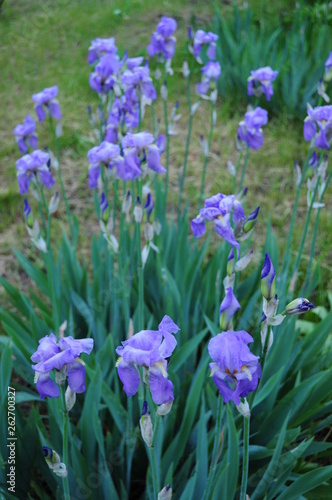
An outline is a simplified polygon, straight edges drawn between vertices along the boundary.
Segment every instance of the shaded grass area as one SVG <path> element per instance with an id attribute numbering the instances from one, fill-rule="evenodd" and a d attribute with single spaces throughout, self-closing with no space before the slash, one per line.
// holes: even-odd
<path id="1" fill-rule="evenodd" d="M 2 239 L 0 258 L 1 273 L 17 275 L 17 265 L 12 260 L 11 246 L 30 248 L 23 223 L 22 200 L 18 193 L 15 171 L 15 163 L 19 155 L 11 130 L 29 113 L 34 114 L 31 95 L 56 83 L 59 87 L 59 99 L 63 115 L 63 136 L 61 140 L 63 175 L 68 193 L 71 207 L 81 222 L 81 244 L 83 254 L 87 254 L 91 235 L 99 230 L 93 211 L 92 196 L 87 187 L 88 164 L 85 152 L 95 144 L 88 121 L 87 104 L 97 107 L 97 97 L 88 84 L 90 70 L 87 64 L 87 53 L 90 42 L 93 38 L 114 36 L 121 53 L 128 49 L 129 56 L 146 55 L 145 49 L 161 15 L 174 16 L 178 22 L 176 55 L 173 62 L 174 74 L 168 83 L 169 113 L 178 98 L 182 115 L 178 128 L 178 136 L 172 137 L 170 155 L 170 206 L 177 201 L 178 177 L 182 167 L 188 117 L 185 95 L 185 84 L 181 70 L 183 57 L 188 57 L 186 45 L 187 24 L 191 23 L 202 28 L 211 25 L 215 12 L 212 4 L 195 1 L 155 2 L 151 0 L 114 2 L 54 0 L 45 2 L 20 0 L 14 3 L 5 2 L 0 16 L 2 77 L 0 83 L 1 110 L 0 155 L 0 208 L 3 215 L 0 224 Z M 303 139 L 301 123 L 288 120 L 286 114 L 272 119 L 264 131 L 265 144 L 261 150 L 250 154 L 245 183 L 249 188 L 246 205 L 248 213 L 260 204 L 261 212 L 255 235 L 255 246 L 258 250 L 265 240 L 266 224 L 269 218 L 277 235 L 280 248 L 284 249 L 294 198 L 293 161 L 303 162 L 308 148 Z M 239 154 L 235 146 L 236 130 L 245 110 L 241 105 L 236 106 L 227 97 L 218 102 L 218 119 L 214 132 L 207 173 L 205 195 L 212 195 L 219 191 L 226 193 L 232 188 L 232 180 L 226 166 L 228 159 L 235 164 Z M 186 181 L 186 193 L 190 201 L 190 210 L 193 216 L 197 213 L 203 156 L 199 135 L 208 133 L 210 112 L 208 103 L 202 103 L 195 117 Z M 330 189 L 326 197 L 327 209 L 323 210 L 317 247 L 317 258 L 323 270 L 323 289 L 332 284 L 332 256 L 331 243 L 332 222 L 327 212 L 332 199 Z M 295 255 L 306 213 L 306 193 L 304 189 L 299 210 L 299 216 L 293 249 Z M 47 126 L 38 126 L 39 147 L 50 146 Z M 56 224 L 55 239 L 65 224 L 65 211 L 62 205 Z M 218 5 L 222 16 L 232 15 L 231 4 L 225 2 Z M 152 131 L 151 115 L 147 112 L 144 129 Z M 310 251 L 309 245 L 304 253 L 303 269 Z M 256 16 L 265 11 L 257 1 Z M 267 9 L 267 18 L 272 18 L 277 12 Z M 163 120 L 161 107 L 156 110 L 157 117 Z M 200 75 L 196 67 L 197 82 Z"/>

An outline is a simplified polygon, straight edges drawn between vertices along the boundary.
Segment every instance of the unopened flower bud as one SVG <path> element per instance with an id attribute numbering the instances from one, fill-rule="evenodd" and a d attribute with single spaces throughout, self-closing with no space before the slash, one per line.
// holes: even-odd
<path id="1" fill-rule="evenodd" d="M 167 88 L 165 83 L 161 86 L 160 91 L 161 98 L 165 101 L 167 100 L 168 93 Z"/>
<path id="2" fill-rule="evenodd" d="M 154 203 L 152 198 L 151 193 L 148 193 L 147 198 L 145 203 L 144 208 L 146 211 L 147 215 L 147 219 L 149 220 L 152 212 L 154 208 Z"/>
<path id="3" fill-rule="evenodd" d="M 140 199 L 141 198 L 137 197 L 136 204 L 134 210 L 134 218 L 136 223 L 141 223 L 143 215 L 143 210 Z"/>
<path id="4" fill-rule="evenodd" d="M 226 295 L 220 306 L 219 315 L 219 321 L 220 327 L 222 331 L 227 331 L 231 325 L 232 319 L 236 311 L 241 307 L 235 296 L 231 287 L 226 289 Z"/>
<path id="5" fill-rule="evenodd" d="M 156 414 L 160 416 L 164 416 L 168 414 L 171 410 L 173 404 L 173 400 L 172 400 L 167 403 L 159 405 L 157 409 Z"/>
<path id="6" fill-rule="evenodd" d="M 172 497 L 172 489 L 170 484 L 167 484 L 158 494 L 158 500 L 170 500 Z"/>
<path id="7" fill-rule="evenodd" d="M 68 472 L 67 473 L 66 465 L 60 461 L 60 457 L 59 456 L 55 451 L 50 448 L 46 446 L 43 446 L 43 453 L 45 460 L 49 467 L 57 476 L 62 477 L 66 477 Z"/>
<path id="8" fill-rule="evenodd" d="M 143 404 L 142 415 L 140 420 L 140 424 L 141 434 L 143 439 L 149 448 L 153 447 L 152 446 L 153 433 L 153 429 L 151 417 L 147 402 L 145 400 Z"/>
<path id="9" fill-rule="evenodd" d="M 72 390 L 69 385 L 68 386 L 65 393 L 65 399 L 67 412 L 70 412 L 75 404 L 76 400 L 76 393 L 73 391 Z"/>
<path id="10" fill-rule="evenodd" d="M 122 212 L 128 215 L 132 204 L 132 196 L 130 191 L 128 191 L 124 198 L 122 205 Z"/>
<path id="11" fill-rule="evenodd" d="M 60 200 L 60 198 L 58 192 L 56 192 L 51 198 L 48 209 L 50 215 L 56 212 L 58 208 Z"/>
<path id="12" fill-rule="evenodd" d="M 33 227 L 33 218 L 30 205 L 29 204 L 26 198 L 24 200 L 24 205 L 23 210 L 26 221 L 28 227 L 31 228 Z"/>
<path id="13" fill-rule="evenodd" d="M 236 407 L 240 414 L 244 416 L 245 418 L 249 418 L 250 416 L 250 411 L 249 404 L 246 399 L 247 398 L 244 398 L 244 402 L 240 402 L 240 404 L 236 406 Z"/>
<path id="14" fill-rule="evenodd" d="M 246 221 L 243 226 L 243 229 L 244 233 L 247 233 L 253 229 L 257 221 L 257 219 L 259 212 L 260 207 L 258 206 L 248 217 Z"/>
<path id="15" fill-rule="evenodd" d="M 273 266 L 272 262 L 267 252 L 265 258 L 265 260 L 262 268 L 261 277 L 261 288 L 262 294 L 267 300 L 271 300 L 273 296 L 274 298 L 276 288 L 275 279 L 275 270 Z"/>
<path id="16" fill-rule="evenodd" d="M 182 73 L 183 71 L 183 76 L 186 78 L 188 78 L 190 74 L 189 66 L 187 60 L 184 60 L 183 62 Z"/>
<path id="17" fill-rule="evenodd" d="M 283 314 L 292 315 L 301 314 L 306 312 L 316 307 L 315 305 L 305 298 L 297 298 L 291 302 L 287 305 Z"/>
<path id="18" fill-rule="evenodd" d="M 103 192 L 101 196 L 100 203 L 101 217 L 102 221 L 106 224 L 108 222 L 109 216 L 109 205 L 105 195 L 104 192 Z"/>

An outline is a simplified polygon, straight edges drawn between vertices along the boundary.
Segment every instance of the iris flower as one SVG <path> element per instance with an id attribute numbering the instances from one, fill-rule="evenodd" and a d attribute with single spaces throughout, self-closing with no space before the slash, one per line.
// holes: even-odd
<path id="1" fill-rule="evenodd" d="M 176 332 L 180 329 L 169 316 L 164 316 L 156 331 L 152 330 L 142 330 L 124 342 L 115 350 L 119 358 L 116 365 L 120 379 L 127 397 L 131 397 L 137 393 L 141 380 L 138 366 L 142 366 L 147 372 L 146 376 L 143 376 L 144 380 L 148 383 L 154 403 L 158 405 L 165 404 L 174 400 L 173 387 L 172 383 L 168 378 L 167 368 L 168 360 L 175 348 L 177 343 L 175 337 L 171 334 Z"/>
<path id="2" fill-rule="evenodd" d="M 253 338 L 245 331 L 234 331 L 230 330 L 219 334 L 210 340 L 208 347 L 210 356 L 214 362 L 210 363 L 211 375 L 225 403 L 231 400 L 238 406 L 240 403 L 240 398 L 245 398 L 248 394 L 256 389 L 261 375 L 261 367 L 258 361 L 259 357 L 252 354 L 248 346 L 249 343 L 253 342 Z"/>
<path id="3" fill-rule="evenodd" d="M 80 354 L 84 352 L 90 354 L 93 348 L 93 339 L 89 339 L 77 340 L 70 336 L 60 338 L 58 343 L 55 335 L 52 332 L 49 336 L 45 336 L 39 342 L 38 350 L 31 356 L 31 360 L 36 364 L 31 366 L 36 373 L 36 386 L 41 398 L 50 397 L 58 398 L 60 394 L 60 390 L 56 382 L 50 377 L 50 373 L 54 370 L 56 371 L 56 380 L 64 380 L 67 376 L 69 386 L 74 393 L 81 393 L 85 391 L 85 371 L 84 364 L 79 358 Z"/>

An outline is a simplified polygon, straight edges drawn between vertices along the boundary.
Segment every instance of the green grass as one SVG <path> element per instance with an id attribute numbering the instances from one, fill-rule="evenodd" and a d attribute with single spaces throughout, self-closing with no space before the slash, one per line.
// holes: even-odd
<path id="1" fill-rule="evenodd" d="M 186 42 L 187 24 L 192 23 L 199 28 L 211 25 L 215 12 L 212 4 L 199 2 L 156 2 L 151 0 L 107 2 L 103 0 L 82 2 L 65 0 L 26 2 L 22 0 L 14 3 L 5 2 L 0 17 L 2 78 L 0 82 L 1 120 L 5 125 L 0 133 L 0 208 L 3 215 L 0 226 L 5 243 L 0 251 L 2 256 L 7 255 L 9 245 L 19 246 L 28 245 L 23 226 L 22 199 L 18 195 L 15 167 L 19 155 L 11 130 L 29 113 L 34 114 L 31 95 L 45 87 L 57 84 L 59 88 L 59 99 L 63 113 L 62 162 L 63 174 L 69 194 L 71 206 L 80 219 L 83 213 L 86 221 L 81 236 L 83 249 L 89 245 L 91 233 L 98 230 L 93 211 L 92 197 L 87 187 L 88 164 L 85 154 L 94 142 L 88 121 L 87 105 L 97 106 L 97 97 L 88 84 L 90 70 L 87 64 L 87 55 L 90 39 L 113 36 L 122 54 L 126 48 L 130 56 L 144 55 L 152 32 L 162 14 L 174 16 L 178 23 L 176 56 L 173 63 L 175 73 L 169 84 L 169 108 L 179 99 L 181 117 L 178 136 L 172 137 L 170 155 L 171 201 L 177 201 L 178 175 L 182 165 L 186 136 L 187 113 L 185 97 L 185 83 L 181 74 L 182 59 L 187 56 Z M 303 139 L 301 123 L 290 121 L 284 113 L 277 118 L 273 118 L 264 131 L 265 144 L 261 150 L 250 154 L 245 183 L 249 188 L 246 210 L 252 210 L 259 203 L 262 208 L 254 242 L 257 249 L 264 241 L 266 223 L 269 218 L 283 250 L 294 199 L 293 160 L 304 161 L 307 149 Z M 234 107 L 231 96 L 218 101 L 218 118 L 214 133 L 206 181 L 206 195 L 211 195 L 219 191 L 226 192 L 231 189 L 232 181 L 226 167 L 228 159 L 236 163 L 238 156 L 235 146 L 236 130 L 245 110 L 240 106 Z M 199 190 L 203 157 L 199 140 L 202 122 L 207 124 L 203 133 L 208 134 L 209 112 L 208 105 L 204 102 L 197 112 L 197 120 L 194 125 L 185 190 L 190 197 L 190 208 L 195 216 L 198 209 Z M 320 233 L 317 245 L 317 256 L 323 269 L 324 287 L 332 285 L 331 219 L 326 208 L 321 215 Z M 263 3 L 255 2 L 253 6 L 256 18 L 262 15 L 271 23 L 277 14 L 276 7 L 264 7 Z M 304 189 L 293 248 L 296 252 L 306 211 L 306 194 Z M 47 127 L 38 126 L 40 147 L 48 145 Z M 227 3 L 219 5 L 222 16 L 232 16 L 232 7 Z M 63 206 L 57 228 L 63 227 L 65 212 Z M 151 122 L 147 113 L 145 128 L 151 130 Z M 311 248 L 306 248 L 303 261 L 303 266 Z M 157 116 L 163 119 L 162 108 L 157 108 Z M 331 198 L 330 189 L 326 197 L 327 207 Z M 291 12 L 293 4 L 289 4 L 286 12 Z M 283 3 L 278 12 L 282 15 Z"/>

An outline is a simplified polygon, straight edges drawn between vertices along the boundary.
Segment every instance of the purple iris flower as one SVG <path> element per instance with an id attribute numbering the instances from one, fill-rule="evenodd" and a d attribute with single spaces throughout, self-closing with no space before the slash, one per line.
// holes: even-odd
<path id="1" fill-rule="evenodd" d="M 177 27 L 177 22 L 172 18 L 162 16 L 161 20 L 157 26 L 156 32 L 153 33 L 150 43 L 147 48 L 150 57 L 154 57 L 155 55 L 162 56 L 167 60 L 172 58 L 174 54 L 175 50 L 175 38 L 176 37 L 172 36 L 175 31 Z"/>
<path id="2" fill-rule="evenodd" d="M 139 67 L 135 67 L 131 70 L 128 69 L 124 71 L 121 77 L 122 83 L 128 88 L 133 87 L 139 91 L 141 95 L 145 96 L 148 100 L 154 100 L 157 98 L 157 94 L 153 84 L 152 79 L 150 75 L 148 66 Z"/>
<path id="3" fill-rule="evenodd" d="M 219 37 L 215 34 L 211 32 L 205 32 L 202 30 L 198 30 L 195 34 L 193 45 L 193 52 L 195 57 L 197 58 L 200 56 L 202 49 L 204 45 L 208 45 L 207 53 L 207 57 L 212 61 L 216 59 L 216 42 Z"/>
<path id="4" fill-rule="evenodd" d="M 253 342 L 253 338 L 245 331 L 235 331 L 229 330 L 216 336 L 210 340 L 208 347 L 209 353 L 214 363 L 210 363 L 211 375 L 225 403 L 231 400 L 238 406 L 240 403 L 240 398 L 245 398 L 249 393 L 254 391 L 257 387 L 262 370 L 258 361 L 259 357 L 252 354 L 248 346 L 249 343 Z"/>
<path id="5" fill-rule="evenodd" d="M 206 232 L 205 223 L 206 220 L 210 220 L 214 222 L 214 231 L 218 234 L 234 247 L 239 248 L 240 246 L 235 237 L 231 224 L 231 211 L 232 213 L 232 220 L 235 225 L 241 220 L 245 219 L 244 211 L 240 203 L 235 199 L 234 195 L 227 196 L 220 193 L 209 198 L 204 201 L 204 206 L 197 217 L 191 221 L 191 228 L 195 237 L 200 237 Z"/>
<path id="6" fill-rule="evenodd" d="M 41 92 L 32 95 L 32 98 L 35 102 L 35 110 L 39 121 L 41 122 L 45 120 L 46 114 L 48 114 L 56 119 L 61 119 L 62 116 L 59 104 L 55 98 L 58 94 L 58 86 L 52 86 L 54 87 L 46 88 Z"/>
<path id="7" fill-rule="evenodd" d="M 51 174 L 48 166 L 50 159 L 49 154 L 40 150 L 36 150 L 29 154 L 25 155 L 16 162 L 17 176 L 19 186 L 20 194 L 28 193 L 30 183 L 33 176 L 38 174 L 38 177 L 41 183 L 46 187 L 50 189 L 52 188 L 55 182 Z"/>
<path id="8" fill-rule="evenodd" d="M 238 135 L 240 140 L 246 143 L 249 148 L 254 149 L 258 149 L 262 146 L 264 141 L 262 131 L 262 126 L 267 124 L 268 120 L 268 115 L 267 111 L 259 107 L 258 107 L 253 110 L 245 113 L 245 120 L 240 122 L 238 130 Z"/>
<path id="9" fill-rule="evenodd" d="M 139 157 L 141 153 L 145 154 L 147 167 L 157 173 L 165 173 L 166 169 L 161 165 L 160 160 L 160 150 L 158 146 L 155 142 L 153 135 L 149 133 L 145 132 L 140 132 L 135 134 L 129 133 L 125 136 L 122 142 L 122 146 L 125 151 L 125 155 L 124 159 L 126 162 L 126 157 L 130 154 L 136 158 L 135 161 L 137 165 L 140 161 Z M 161 139 L 158 140 L 161 145 L 163 144 Z"/>
<path id="10" fill-rule="evenodd" d="M 177 343 L 175 338 L 171 333 L 177 333 L 179 328 L 169 316 L 164 316 L 156 331 L 150 330 L 143 330 L 133 336 L 124 342 L 116 349 L 116 353 L 120 356 L 116 364 L 119 377 L 123 384 L 127 397 L 131 397 L 137 393 L 141 379 L 138 366 L 141 366 L 148 370 L 148 381 L 153 401 L 158 405 L 165 404 L 174 400 L 173 387 L 172 381 L 168 380 L 167 368 L 168 360 L 175 348 Z"/>
<path id="11" fill-rule="evenodd" d="M 110 169 L 115 165 L 115 161 L 120 154 L 120 149 L 118 145 L 103 141 L 100 145 L 93 148 L 89 150 L 87 156 L 89 160 L 90 164 L 89 169 L 89 188 L 96 188 L 98 185 L 98 179 L 100 175 L 100 165 L 104 165 Z"/>
<path id="12" fill-rule="evenodd" d="M 267 67 L 263 67 L 251 72 L 251 75 L 248 79 L 248 95 L 255 95 L 259 96 L 263 92 L 269 102 L 273 93 L 273 89 L 272 82 L 276 79 L 278 75 L 278 71 L 273 70 L 268 65 Z"/>
<path id="13" fill-rule="evenodd" d="M 270 300 L 274 297 L 276 288 L 275 279 L 275 275 L 276 275 L 274 267 L 268 253 L 266 253 L 264 262 L 261 273 L 261 286 L 262 294 L 265 299 Z"/>
<path id="14" fill-rule="evenodd" d="M 322 149 L 329 149 L 332 136 L 332 105 L 326 106 L 320 106 L 313 108 L 308 104 L 308 116 L 305 118 L 303 130 L 304 136 L 305 141 L 309 141 L 315 138 L 315 146 Z"/>
<path id="15" fill-rule="evenodd" d="M 93 71 L 90 75 L 89 80 L 90 87 L 94 90 L 99 93 L 107 93 L 114 86 L 116 79 L 116 75 L 119 69 L 120 65 L 119 57 L 115 54 L 107 54 L 103 55 Z"/>
<path id="16" fill-rule="evenodd" d="M 226 289 L 226 295 L 220 306 L 219 315 L 219 319 L 220 327 L 224 330 L 228 329 L 231 323 L 233 317 L 236 311 L 241 307 L 233 292 L 232 286 Z"/>
<path id="17" fill-rule="evenodd" d="M 98 38 L 95 40 L 91 41 L 91 44 L 89 48 L 88 59 L 88 64 L 92 64 L 106 54 L 114 54 L 117 52 L 117 48 L 114 42 L 114 38 L 102 39 L 104 38 Z"/>
<path id="18" fill-rule="evenodd" d="M 50 397 L 58 398 L 60 394 L 60 390 L 56 382 L 50 378 L 50 372 L 56 369 L 56 373 L 61 372 L 61 377 L 67 377 L 70 388 L 76 393 L 81 393 L 85 391 L 85 371 L 84 364 L 79 358 L 80 354 L 84 352 L 90 354 L 93 348 L 93 339 L 74 340 L 72 336 L 60 338 L 58 344 L 55 336 L 52 332 L 49 336 L 45 336 L 39 342 L 38 350 L 31 356 L 31 360 L 36 364 L 31 366 L 36 373 L 36 386 L 41 398 Z"/>
<path id="19" fill-rule="evenodd" d="M 29 115 L 24 119 L 23 124 L 18 124 L 13 131 L 17 142 L 17 144 L 21 153 L 28 153 L 29 146 L 33 149 L 37 149 L 37 137 L 34 133 L 36 129 L 36 124 L 34 119 Z"/>
<path id="20" fill-rule="evenodd" d="M 210 61 L 206 65 L 201 68 L 202 77 L 202 81 L 196 85 L 197 92 L 202 95 L 206 94 L 210 87 L 215 87 L 217 81 L 220 77 L 221 73 L 221 68 L 219 63 Z"/>

